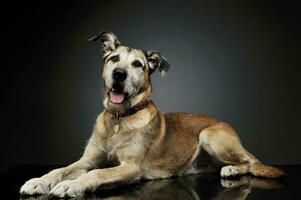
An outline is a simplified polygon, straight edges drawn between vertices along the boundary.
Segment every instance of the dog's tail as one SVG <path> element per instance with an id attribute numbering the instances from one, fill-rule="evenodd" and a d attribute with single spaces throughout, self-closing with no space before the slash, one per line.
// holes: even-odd
<path id="1" fill-rule="evenodd" d="M 265 165 L 259 162 L 257 162 L 252 164 L 251 163 L 250 169 L 250 173 L 255 176 L 261 177 L 272 178 L 276 178 L 286 176 L 286 173 L 282 170 L 278 168 L 271 166 Z"/>

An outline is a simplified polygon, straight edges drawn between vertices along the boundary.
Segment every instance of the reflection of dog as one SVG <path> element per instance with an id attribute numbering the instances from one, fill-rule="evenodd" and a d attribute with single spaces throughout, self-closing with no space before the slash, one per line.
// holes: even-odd
<path id="1" fill-rule="evenodd" d="M 25 183 L 19 191 L 23 194 L 41 194 L 50 192 L 50 194 L 59 197 L 68 196 L 73 197 L 82 195 L 86 191 L 92 191 L 104 184 L 119 182 L 132 182 L 141 179 L 152 179 L 165 178 L 178 175 L 191 174 L 208 171 L 221 167 L 221 176 L 225 177 L 248 173 L 258 176 L 274 178 L 284 174 L 280 169 L 261 164 L 257 159 L 243 148 L 235 131 L 226 123 L 213 118 L 202 115 L 187 113 L 161 113 L 150 99 L 152 88 L 150 76 L 157 68 L 162 73 L 166 73 L 169 68 L 167 60 L 156 51 L 143 51 L 123 46 L 113 33 L 103 32 L 90 40 L 94 41 L 101 40 L 102 46 L 104 65 L 102 77 L 104 81 L 104 111 L 98 116 L 94 131 L 80 160 L 66 167 L 54 170 L 39 178 L 32 179 Z"/>
<path id="2" fill-rule="evenodd" d="M 235 200 L 245 200 L 251 191 L 252 193 L 252 188 L 266 189 L 270 190 L 274 189 L 278 189 L 284 186 L 283 183 L 275 179 L 268 179 L 249 176 L 244 176 L 233 179 L 222 179 L 221 184 L 216 176 L 212 174 L 207 174 L 204 176 L 197 176 L 199 175 L 179 177 L 174 179 L 166 179 L 149 181 L 129 186 L 122 186 L 112 189 L 105 188 L 89 195 L 75 198 L 78 200 L 173 200 L 177 199 L 194 200 L 200 200 L 206 197 L 205 199 L 220 200 L 228 199 Z M 47 195 L 41 195 L 37 196 L 22 196 L 19 200 L 47 200 L 49 199 Z"/>

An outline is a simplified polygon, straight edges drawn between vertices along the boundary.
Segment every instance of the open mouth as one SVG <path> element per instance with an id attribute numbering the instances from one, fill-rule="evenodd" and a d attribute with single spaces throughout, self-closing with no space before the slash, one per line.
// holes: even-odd
<path id="1" fill-rule="evenodd" d="M 126 100 L 127 94 L 123 92 L 118 91 L 113 88 L 109 91 L 109 99 L 111 103 L 117 104 L 121 104 Z"/>

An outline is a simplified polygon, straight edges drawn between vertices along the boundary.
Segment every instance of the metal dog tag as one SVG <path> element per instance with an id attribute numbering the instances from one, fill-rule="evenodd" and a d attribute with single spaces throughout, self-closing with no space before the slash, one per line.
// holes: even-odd
<path id="1" fill-rule="evenodd" d="M 114 131 L 116 134 L 119 130 L 119 124 L 115 124 L 114 127 Z"/>

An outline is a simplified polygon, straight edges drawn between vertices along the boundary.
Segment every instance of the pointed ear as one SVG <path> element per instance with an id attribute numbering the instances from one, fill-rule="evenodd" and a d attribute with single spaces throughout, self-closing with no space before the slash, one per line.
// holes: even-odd
<path id="1" fill-rule="evenodd" d="M 102 45 L 101 49 L 103 53 L 103 57 L 106 57 L 108 55 L 119 46 L 121 45 L 120 41 L 119 41 L 114 33 L 110 32 L 100 32 L 99 34 L 87 40 L 92 41 L 96 41 L 100 40 L 102 44 Z"/>
<path id="2" fill-rule="evenodd" d="M 152 74 L 157 68 L 163 77 L 166 74 L 170 67 L 170 66 L 166 58 L 161 55 L 160 52 L 156 51 L 148 51 L 144 53 L 148 62 L 148 64 L 150 68 L 150 74 Z"/>

